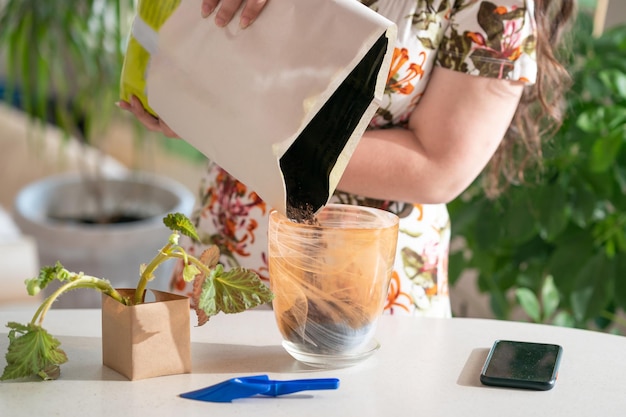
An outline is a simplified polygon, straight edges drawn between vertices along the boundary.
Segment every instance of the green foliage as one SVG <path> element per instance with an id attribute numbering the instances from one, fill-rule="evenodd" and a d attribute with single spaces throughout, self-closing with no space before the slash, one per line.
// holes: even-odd
<path id="1" fill-rule="evenodd" d="M 6 358 L 7 364 L 0 380 L 24 378 L 36 375 L 45 380 L 56 379 L 59 373 L 59 366 L 67 361 L 67 355 L 59 348 L 60 342 L 41 327 L 31 323 L 24 325 L 10 321 L 6 326 L 11 329 L 8 335 L 10 342 Z"/>
<path id="2" fill-rule="evenodd" d="M 113 104 L 119 95 L 119 77 L 123 58 L 124 40 L 134 8 L 134 0 L 74 0 L 52 1 L 26 0 L 5 0 L 0 7 L 0 49 L 5 53 L 6 65 L 7 98 L 17 95 L 21 106 L 34 120 L 55 123 L 67 134 L 85 140 L 105 125 L 114 108 Z"/>
<path id="3" fill-rule="evenodd" d="M 479 274 L 478 284 L 481 291 L 490 293 L 494 313 L 500 318 L 508 318 L 517 302 L 533 321 L 609 330 L 615 323 L 616 313 L 626 307 L 626 26 L 615 28 L 597 39 L 592 38 L 590 18 L 582 14 L 578 20 L 569 67 L 574 84 L 567 97 L 568 107 L 564 124 L 544 151 L 544 169 L 536 181 L 509 190 L 497 200 L 491 202 L 478 189 L 478 182 L 450 206 L 453 237 L 462 237 L 466 244 L 463 253 L 451 255 L 451 272 L 473 267 Z"/>
<path id="4" fill-rule="evenodd" d="M 548 276 L 544 281 L 541 287 L 539 297 L 530 288 L 524 287 L 520 287 L 515 290 L 516 300 L 523 309 L 534 322 L 548 322 L 555 319 L 555 315 L 560 303 L 560 295 L 552 277 Z M 563 321 L 566 318 L 560 313 L 559 320 Z"/>
<path id="5" fill-rule="evenodd" d="M 191 221 L 183 214 L 179 213 L 169 213 L 163 220 L 164 224 L 172 231 L 177 231 L 199 242 L 200 240 L 195 227 Z"/>
<path id="6" fill-rule="evenodd" d="M 38 294 L 42 289 L 46 288 L 49 283 L 55 280 L 62 282 L 67 281 L 71 279 L 71 274 L 64 268 L 60 262 L 58 262 L 53 266 L 45 266 L 40 269 L 38 276 L 31 279 L 26 280 L 27 291 L 29 295 L 33 296 Z"/>
<path id="7" fill-rule="evenodd" d="M 6 326 L 12 329 L 9 334 L 10 341 L 7 356 L 7 365 L 0 379 L 14 379 L 38 375 L 43 379 L 55 379 L 60 373 L 59 365 L 67 361 L 65 353 L 57 347 L 61 344 L 40 326 L 46 313 L 57 298 L 66 292 L 78 288 L 90 288 L 104 293 L 124 305 L 139 304 L 143 302 L 143 296 L 148 282 L 153 279 L 155 270 L 168 259 L 183 259 L 185 281 L 197 280 L 200 291 L 193 293 L 192 302 L 198 314 L 200 324 L 204 324 L 210 317 L 219 313 L 237 313 L 271 301 L 274 296 L 255 272 L 242 268 L 235 268 L 226 272 L 221 264 L 217 264 L 219 257 L 219 251 L 216 246 L 206 250 L 199 259 L 187 253 L 178 243 L 179 232 L 198 237 L 194 227 L 186 216 L 179 213 L 167 215 L 162 221 L 174 231 L 168 241 L 148 264 L 141 266 L 139 281 L 136 288 L 134 301 L 126 298 L 113 288 L 108 280 L 68 271 L 58 261 L 55 265 L 41 268 L 39 275 L 26 281 L 29 294 L 34 295 L 54 280 L 60 281 L 63 285 L 42 302 L 28 325 L 10 323 Z"/>
<path id="8" fill-rule="evenodd" d="M 198 304 L 199 308 L 205 312 L 208 316 L 213 316 L 221 311 L 227 314 L 238 313 L 265 303 L 271 300 L 273 296 L 269 289 L 264 283 L 257 279 L 256 274 L 250 271 L 240 267 L 234 268 L 225 272 L 222 265 L 217 265 L 211 272 L 209 279 L 204 280 L 202 284 L 202 292 Z"/>

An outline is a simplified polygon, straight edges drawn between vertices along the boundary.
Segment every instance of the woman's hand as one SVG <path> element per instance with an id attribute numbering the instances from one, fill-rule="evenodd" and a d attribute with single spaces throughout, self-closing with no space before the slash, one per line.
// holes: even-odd
<path id="1" fill-rule="evenodd" d="M 248 27 L 259 15 L 269 0 L 202 0 L 201 15 L 206 18 L 211 15 L 217 10 L 215 17 L 215 24 L 221 27 L 225 26 L 231 21 L 238 10 L 243 7 L 239 23 L 242 28 Z M 138 98 L 133 96 L 129 102 L 124 101 L 120 101 L 116 104 L 121 108 L 130 112 L 150 131 L 161 132 L 166 136 L 172 138 L 180 138 L 163 120 L 152 115 L 143 108 L 142 104 Z"/>
<path id="2" fill-rule="evenodd" d="M 141 102 L 137 97 L 133 96 L 130 101 L 130 103 L 125 101 L 119 101 L 118 104 L 119 107 L 132 113 L 148 130 L 156 132 L 161 132 L 166 136 L 172 138 L 180 138 L 163 120 L 155 117 L 145 110 Z"/>
<path id="3" fill-rule="evenodd" d="M 201 12 L 203 17 L 208 17 L 217 9 L 215 17 L 215 22 L 218 26 L 222 27 L 226 25 L 231 21 L 235 14 L 244 3 L 239 24 L 241 28 L 246 28 L 256 19 L 266 5 L 268 0 L 203 0 Z"/>

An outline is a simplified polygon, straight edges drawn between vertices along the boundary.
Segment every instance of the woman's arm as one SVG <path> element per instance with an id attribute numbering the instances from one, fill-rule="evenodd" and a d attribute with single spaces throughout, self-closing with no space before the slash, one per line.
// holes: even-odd
<path id="1" fill-rule="evenodd" d="M 392 129 L 367 131 L 357 147 L 339 184 L 341 190 L 373 198 L 430 204 L 448 202 L 460 194 L 480 173 L 495 152 L 510 124 L 519 102 L 523 89 L 522 83 L 475 76 L 436 67 L 433 72 L 423 97 L 410 117 L 408 129 Z"/>
<path id="2" fill-rule="evenodd" d="M 344 191 L 379 199 L 432 204 L 449 202 L 465 190 L 484 168 L 496 150 L 511 122 L 523 90 L 523 83 L 470 75 L 438 67 L 433 70 L 427 89 L 409 120 L 409 129 L 399 128 L 366 131 L 340 180 L 338 188 Z M 120 107 L 130 111 L 150 130 L 161 131 L 169 137 L 178 137 L 162 120 L 156 119 L 144 110 L 139 101 L 135 99 L 130 103 L 120 102 Z"/>

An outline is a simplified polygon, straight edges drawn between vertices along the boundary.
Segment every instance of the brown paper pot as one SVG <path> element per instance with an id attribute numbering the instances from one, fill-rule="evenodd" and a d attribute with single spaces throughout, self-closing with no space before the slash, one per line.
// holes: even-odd
<path id="1" fill-rule="evenodd" d="M 102 336 L 103 364 L 132 380 L 136 380 L 160 376 L 191 372 L 190 331 L 190 305 L 187 297 L 149 289 L 154 295 L 156 301 L 133 306 L 126 306 L 104 294 L 102 302 Z M 135 289 L 117 289 L 124 296 L 133 297 Z"/>

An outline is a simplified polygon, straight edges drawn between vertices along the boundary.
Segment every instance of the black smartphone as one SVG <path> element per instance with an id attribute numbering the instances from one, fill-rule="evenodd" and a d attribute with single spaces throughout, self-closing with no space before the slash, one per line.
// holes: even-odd
<path id="1" fill-rule="evenodd" d="M 502 340 L 497 340 L 493 345 L 489 353 L 480 375 L 480 381 L 486 385 L 519 388 L 537 390 L 549 390 L 554 387 L 563 350 L 561 346 L 554 344 L 536 343 L 520 341 Z"/>

